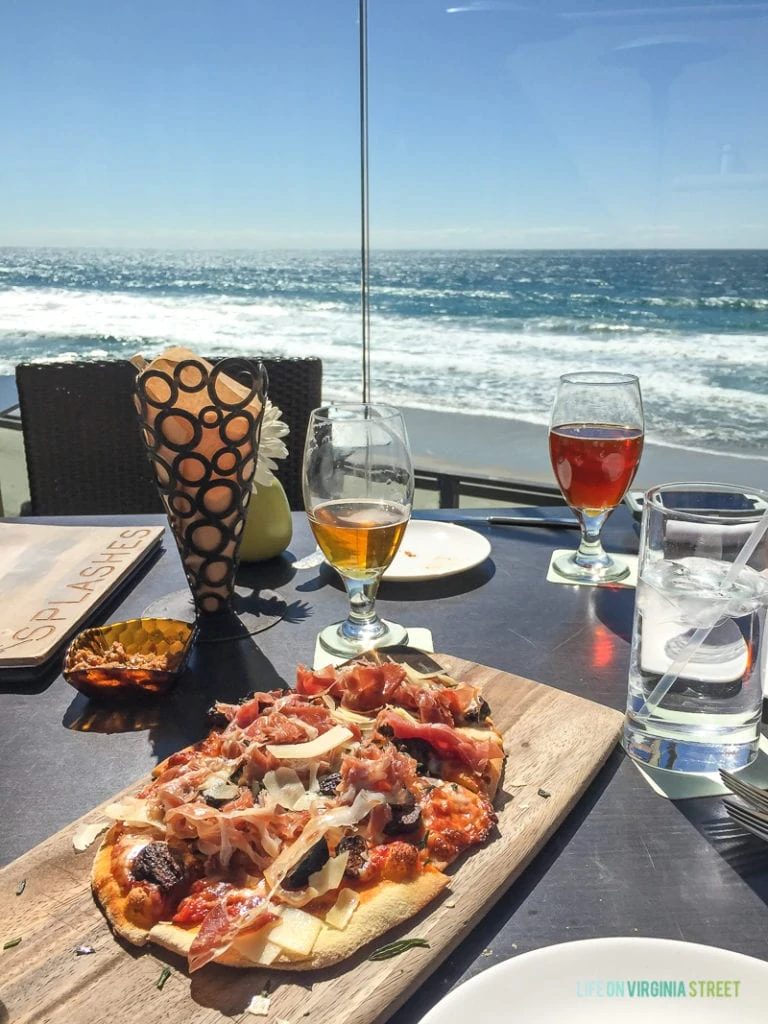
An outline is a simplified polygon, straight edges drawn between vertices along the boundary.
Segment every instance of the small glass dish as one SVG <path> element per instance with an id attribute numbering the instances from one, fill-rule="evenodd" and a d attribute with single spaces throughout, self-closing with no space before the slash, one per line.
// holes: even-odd
<path id="1" fill-rule="evenodd" d="M 185 664 L 196 634 L 196 624 L 173 619 L 140 618 L 84 630 L 73 639 L 65 656 L 63 674 L 67 682 L 80 692 L 93 699 L 126 700 L 142 695 L 153 696 L 163 694 L 172 686 Z"/>

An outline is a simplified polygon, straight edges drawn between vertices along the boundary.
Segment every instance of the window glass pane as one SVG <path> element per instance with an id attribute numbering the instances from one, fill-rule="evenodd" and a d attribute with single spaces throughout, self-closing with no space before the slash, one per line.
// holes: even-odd
<path id="1" fill-rule="evenodd" d="M 11 401 L 13 368 L 19 361 L 152 355 L 173 343 L 206 355 L 321 355 L 329 394 L 342 388 L 360 393 L 359 34 L 356 0 L 317 3 L 313 0 L 106 0 L 10 0 L 0 6 L 0 80 L 2 140 L 0 167 L 0 411 Z M 0 464 L 7 513 L 18 508 L 12 476 L 26 483 L 19 434 L 2 431 L 2 446 L 14 448 L 13 465 Z"/>
<path id="2" fill-rule="evenodd" d="M 373 394 L 423 411 L 410 415 L 411 434 L 422 464 L 473 466 L 480 472 L 555 482 L 549 466 L 545 427 L 559 374 L 576 369 L 621 369 L 639 374 L 645 398 L 648 438 L 666 447 L 647 446 L 637 481 L 644 485 L 681 476 L 761 481 L 768 444 L 768 134 L 765 130 L 768 95 L 768 4 L 676 4 L 557 0 L 526 4 L 501 0 L 380 2 L 370 4 L 370 81 Z M 692 448 L 751 455 L 750 461 L 698 456 Z M 456 419 L 469 412 L 500 420 Z"/>
<path id="3" fill-rule="evenodd" d="M 32 0 L 4 5 L 0 17 L 0 88 L 3 98 L 3 159 L 0 164 L 0 369 L 7 374 L 19 359 L 63 355 L 126 354 L 176 341 L 207 352 L 312 354 L 331 341 L 351 342 L 359 331 L 358 29 L 356 0 L 319 4 L 306 0 L 220 3 L 209 0 L 112 3 Z"/>

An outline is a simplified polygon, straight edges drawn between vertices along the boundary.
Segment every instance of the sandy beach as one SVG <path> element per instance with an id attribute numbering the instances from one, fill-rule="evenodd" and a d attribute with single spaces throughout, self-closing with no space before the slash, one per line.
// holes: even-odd
<path id="1" fill-rule="evenodd" d="M 427 469 L 470 472 L 474 474 L 556 485 L 549 458 L 546 426 L 499 418 L 470 415 L 459 417 L 453 414 L 411 409 L 405 409 L 406 423 L 416 464 Z M 711 454 L 646 442 L 634 487 L 646 489 L 658 484 L 681 481 L 701 481 L 730 483 L 748 487 L 768 488 L 768 460 L 738 455 Z"/>
<path id="2" fill-rule="evenodd" d="M 410 408 L 404 410 L 416 466 L 427 470 L 455 472 L 557 486 L 549 462 L 546 426 L 486 416 L 464 416 Z M 768 461 L 747 456 L 711 454 L 648 443 L 645 447 L 635 485 L 642 489 L 665 482 L 697 480 L 730 483 L 748 487 L 768 487 Z M 21 431 L 0 428 L 0 491 L 5 515 L 18 515 L 21 505 L 29 497 Z M 434 491 L 417 494 L 418 507 L 434 507 L 436 500 Z"/>

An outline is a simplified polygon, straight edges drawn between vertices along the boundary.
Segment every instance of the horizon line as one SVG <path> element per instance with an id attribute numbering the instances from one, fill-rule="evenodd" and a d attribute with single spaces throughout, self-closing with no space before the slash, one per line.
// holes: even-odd
<path id="1" fill-rule="evenodd" d="M 587 246 L 582 245 L 566 246 L 459 246 L 455 247 L 439 246 L 388 246 L 370 246 L 370 252 L 517 252 L 524 253 L 589 252 L 768 252 L 768 245 L 708 245 L 645 245 L 641 246 L 621 245 Z M 0 243 L 0 252 L 8 250 L 85 250 L 117 252 L 270 252 L 293 253 L 328 252 L 360 254 L 359 246 L 317 246 L 309 247 L 264 245 L 260 246 L 212 246 L 91 244 Z"/>

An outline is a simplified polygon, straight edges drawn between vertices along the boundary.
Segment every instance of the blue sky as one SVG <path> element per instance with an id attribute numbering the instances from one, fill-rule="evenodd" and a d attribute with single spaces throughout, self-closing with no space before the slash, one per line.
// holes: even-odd
<path id="1" fill-rule="evenodd" d="M 766 247 L 768 235 L 768 2 L 706 4 L 594 0 L 539 0 L 528 4 L 491 0 L 369 0 L 371 235 L 373 247 Z M 356 247 L 358 240 L 357 1 L 349 0 L 5 0 L 0 6 L 0 244 L 191 247 Z"/>

